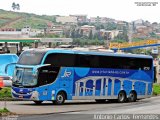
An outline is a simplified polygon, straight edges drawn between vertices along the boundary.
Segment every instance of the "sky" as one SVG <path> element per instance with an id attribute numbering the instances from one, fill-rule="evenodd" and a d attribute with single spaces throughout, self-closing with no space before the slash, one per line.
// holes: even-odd
<path id="1" fill-rule="evenodd" d="M 20 11 L 18 12 L 23 12 L 34 13 L 40 15 L 60 15 L 67 16 L 73 14 L 83 14 L 88 15 L 88 19 L 90 17 L 96 17 L 96 16 L 113 18 L 114 19 L 118 20 L 122 20 L 130 22 L 134 20 L 140 19 L 147 20 L 151 22 L 156 22 L 160 23 L 160 0 L 0 0 L 0 9 L 8 10 L 12 10 L 11 6 L 13 2 L 21 4 L 20 5 Z M 138 6 L 134 3 L 137 2 L 157 2 L 159 3 L 155 6 Z"/>

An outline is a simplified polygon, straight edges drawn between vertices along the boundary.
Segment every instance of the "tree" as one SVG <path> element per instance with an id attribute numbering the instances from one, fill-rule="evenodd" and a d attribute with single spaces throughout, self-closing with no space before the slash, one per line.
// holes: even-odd
<path id="1" fill-rule="evenodd" d="M 104 27 L 106 30 L 115 30 L 117 26 L 116 23 L 112 22 L 109 22 L 105 24 Z"/>
<path id="2" fill-rule="evenodd" d="M 14 1 L 12 4 L 12 9 L 15 10 L 20 10 L 20 5 L 15 3 Z"/>
<path id="3" fill-rule="evenodd" d="M 16 6 L 17 10 L 20 10 L 20 5 L 18 3 Z"/>
<path id="4" fill-rule="evenodd" d="M 15 10 L 16 9 L 16 5 L 14 1 L 12 4 L 12 9 Z"/>

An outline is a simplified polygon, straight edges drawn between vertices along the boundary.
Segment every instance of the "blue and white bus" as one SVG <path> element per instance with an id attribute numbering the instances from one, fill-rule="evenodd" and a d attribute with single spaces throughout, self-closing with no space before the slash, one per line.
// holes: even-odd
<path id="1" fill-rule="evenodd" d="M 14 71 L 13 73 L 14 69 L 14 65 L 10 65 L 12 64 L 10 63 L 16 63 L 18 60 L 18 56 L 15 54 L 0 54 L 0 90 L 4 87 L 11 87 L 12 83 L 12 79 L 11 81 Z M 8 69 L 5 69 L 9 64 L 10 66 L 9 65 Z"/>
<path id="2" fill-rule="evenodd" d="M 48 49 L 32 49 L 23 52 L 20 56 L 15 68 L 14 78 L 13 76 L 12 94 L 13 98 L 25 100 L 29 100 L 34 101 L 37 105 L 45 101 L 51 101 L 57 104 L 63 104 L 67 100 L 95 100 L 98 102 L 102 102 L 108 100 L 113 100 L 115 99 L 121 102 L 129 101 L 132 102 L 142 98 L 150 97 L 152 93 L 152 85 L 154 76 L 153 63 L 153 57 L 145 55 L 123 54 L 110 53 L 100 52 L 90 52 L 80 51 Z"/>

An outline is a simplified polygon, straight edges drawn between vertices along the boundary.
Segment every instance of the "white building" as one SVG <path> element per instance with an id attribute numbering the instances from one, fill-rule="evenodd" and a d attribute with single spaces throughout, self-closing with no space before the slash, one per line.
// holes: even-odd
<path id="1" fill-rule="evenodd" d="M 69 15 L 72 17 L 77 17 L 77 21 L 80 23 L 87 22 L 87 15 L 79 14 L 80 15 L 76 14 L 78 15 Z"/>
<path id="2" fill-rule="evenodd" d="M 100 31 L 102 35 L 103 36 L 108 35 L 108 38 L 112 40 L 116 37 L 118 36 L 119 32 L 119 30 L 113 30 L 109 31 L 104 29 L 101 29 Z"/>
<path id="3" fill-rule="evenodd" d="M 111 22 L 115 22 L 115 20 L 110 18 L 104 17 L 90 17 L 90 22 L 93 23 L 99 22 L 100 23 L 104 23 Z"/>
<path id="4" fill-rule="evenodd" d="M 144 21 L 142 19 L 138 19 L 138 20 L 133 21 L 135 25 L 142 25 Z"/>
<path id="5" fill-rule="evenodd" d="M 27 38 L 26 37 L 28 38 L 29 36 L 25 34 L 22 34 L 21 31 L 0 31 L 0 38 L 25 38 L 23 37 Z"/>
<path id="6" fill-rule="evenodd" d="M 77 24 L 78 20 L 77 22 L 77 17 L 71 16 L 59 16 L 61 17 L 56 17 L 56 22 L 61 22 L 63 24 L 69 23 L 70 24 Z"/>

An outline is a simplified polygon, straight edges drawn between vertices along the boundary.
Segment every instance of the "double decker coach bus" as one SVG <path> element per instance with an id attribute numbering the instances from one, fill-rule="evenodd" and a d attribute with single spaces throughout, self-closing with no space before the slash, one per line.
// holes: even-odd
<path id="1" fill-rule="evenodd" d="M 51 101 L 57 104 L 63 104 L 67 100 L 86 100 L 93 99 L 99 102 L 116 99 L 120 102 L 128 101 L 133 102 L 138 99 L 145 98 L 151 96 L 152 92 L 153 74 L 153 60 L 151 56 L 143 55 L 126 54 L 122 54 L 99 52 L 88 52 L 80 51 L 48 49 L 32 49 L 23 52 L 20 56 L 17 64 L 16 64 L 14 76 L 13 78 L 12 93 L 13 98 L 25 100 L 29 100 L 34 101 L 37 105 L 45 101 Z"/>

